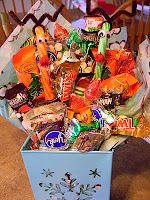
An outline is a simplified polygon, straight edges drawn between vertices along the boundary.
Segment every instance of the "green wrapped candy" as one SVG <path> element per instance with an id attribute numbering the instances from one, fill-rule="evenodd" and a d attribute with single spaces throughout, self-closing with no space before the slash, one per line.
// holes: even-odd
<path id="1" fill-rule="evenodd" d="M 73 118 L 71 121 L 71 124 L 66 133 L 66 135 L 68 138 L 67 143 L 69 144 L 73 144 L 76 139 L 78 136 L 80 132 L 93 130 L 101 128 L 100 127 L 100 122 L 98 121 L 93 122 L 90 124 L 81 124 L 77 119 Z"/>

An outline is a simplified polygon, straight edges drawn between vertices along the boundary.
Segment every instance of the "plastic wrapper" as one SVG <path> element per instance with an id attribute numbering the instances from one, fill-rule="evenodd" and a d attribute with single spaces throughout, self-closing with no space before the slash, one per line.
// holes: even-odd
<path id="1" fill-rule="evenodd" d="M 80 61 L 76 62 L 71 62 L 65 61 L 65 62 L 61 64 L 59 69 L 58 72 L 57 78 L 56 80 L 56 84 L 58 96 L 62 102 L 68 101 L 69 100 L 74 89 L 75 81 L 77 77 L 78 71 L 79 73 Z"/>
<path id="2" fill-rule="evenodd" d="M 145 101 L 144 108 L 144 115 L 147 121 L 150 123 L 150 97 Z"/>
<path id="3" fill-rule="evenodd" d="M 78 96 L 80 96 L 84 97 L 85 93 L 84 95 L 85 91 L 85 90 L 88 86 L 90 82 L 93 75 L 93 73 L 91 77 L 91 73 L 89 77 L 82 77 L 78 79 L 80 80 L 76 81 L 77 83 L 76 84 L 74 93 Z"/>
<path id="4" fill-rule="evenodd" d="M 73 118 L 70 123 L 70 127 L 69 125 L 67 132 L 66 130 L 66 140 L 68 144 L 73 144 L 76 139 L 78 136 L 80 132 L 94 130 L 98 130 L 100 127 L 100 122 L 98 121 L 92 122 L 89 124 L 84 124 L 80 123 L 77 119 Z"/>
<path id="5" fill-rule="evenodd" d="M 102 127 L 106 126 L 105 125 L 106 122 L 108 125 L 112 125 L 114 124 L 116 120 L 114 115 L 110 112 L 106 111 L 108 110 L 103 110 L 100 106 L 96 105 L 93 105 L 92 110 L 94 118 L 99 121 Z"/>
<path id="6" fill-rule="evenodd" d="M 67 115 L 68 119 L 76 118 L 79 121 L 83 123 L 85 123 L 90 124 L 92 119 L 92 113 L 90 107 L 91 109 L 91 105 L 87 105 L 89 104 L 85 103 L 84 98 L 76 96 L 77 95 L 72 94 L 71 97 L 69 104 L 69 107 L 67 109 Z"/>
<path id="7" fill-rule="evenodd" d="M 44 136 L 44 144 L 49 148 L 53 150 L 64 150 L 69 147 L 69 145 L 65 143 L 65 136 L 63 132 L 56 130 L 51 130 L 47 132 Z"/>
<path id="8" fill-rule="evenodd" d="M 100 29 L 102 25 L 103 20 L 104 22 L 104 18 L 101 16 L 86 16 L 84 17 L 85 21 L 85 30 L 89 32 L 97 31 L 100 30 Z"/>
<path id="9" fill-rule="evenodd" d="M 116 114 L 119 115 L 133 116 L 139 114 L 137 115 L 141 115 L 143 112 L 143 110 L 142 109 L 146 99 L 150 96 L 150 88 L 149 69 L 149 65 L 150 55 L 148 50 L 150 47 L 150 42 L 148 38 L 145 39 L 139 46 L 138 56 L 136 62 L 136 76 L 142 85 L 141 86 L 137 91 L 135 95 L 125 102 L 125 105 L 121 106 L 118 107 L 117 110 Z"/>
<path id="10" fill-rule="evenodd" d="M 136 78 L 131 75 L 127 73 L 122 73 L 124 74 L 120 74 L 112 77 L 105 80 L 103 80 L 101 84 L 102 90 L 106 90 L 104 89 L 106 88 L 111 91 L 114 91 L 114 89 L 120 90 L 123 89 L 123 97 L 126 98 L 132 97 L 137 91 L 140 87 L 140 84 Z"/>
<path id="11" fill-rule="evenodd" d="M 43 124 L 39 124 L 35 127 L 34 131 L 35 131 L 39 140 L 43 139 L 43 138 L 47 132 L 52 131 L 50 130 L 55 130 L 64 132 L 65 130 L 64 123 L 64 119 L 60 120 L 59 120 L 55 122 L 50 122 L 50 123 L 48 122 Z"/>
<path id="12" fill-rule="evenodd" d="M 115 130 L 112 131 L 112 134 L 116 134 L 132 136 L 136 137 L 145 138 L 150 138 L 150 123 L 146 120 L 144 116 L 142 115 L 139 120 L 134 120 L 131 118 L 127 118 L 121 119 L 121 122 L 120 119 Z"/>
<path id="13" fill-rule="evenodd" d="M 55 23 L 54 38 L 58 41 L 65 41 L 69 35 L 69 32 L 59 24 L 57 22 Z"/>
<path id="14" fill-rule="evenodd" d="M 134 56 L 131 51 L 122 49 L 118 51 L 116 50 L 106 50 L 106 65 L 108 68 L 110 72 L 110 76 L 114 76 L 120 74 L 125 73 L 132 74 L 130 75 L 134 76 L 133 68 L 134 70 L 135 66 Z"/>
<path id="15" fill-rule="evenodd" d="M 104 137 L 102 133 L 103 132 L 98 132 L 90 131 L 88 132 L 84 131 L 86 132 L 81 132 L 78 136 L 76 140 L 72 146 L 71 145 L 71 150 L 74 151 L 86 152 L 96 150 L 98 150 L 100 146 L 103 141 Z"/>
<path id="16" fill-rule="evenodd" d="M 23 48 L 17 53 L 13 56 L 12 61 L 18 77 L 18 81 L 21 83 L 22 83 L 27 87 L 28 87 L 32 80 L 31 75 L 34 74 L 39 75 L 39 71 L 36 63 L 35 52 L 34 46 L 28 46 L 24 48 Z"/>
<path id="17" fill-rule="evenodd" d="M 36 133 L 39 139 L 41 139 L 41 138 L 47 131 L 51 130 L 55 129 L 54 130 L 58 128 L 58 130 L 64 130 L 64 121 L 66 106 L 60 102 L 56 102 L 47 105 L 41 106 L 34 108 L 25 114 L 23 115 L 23 119 L 22 124 L 27 131 L 32 134 Z"/>
<path id="18" fill-rule="evenodd" d="M 98 32 L 93 33 L 87 32 L 82 29 L 79 31 L 78 32 L 75 28 L 75 30 L 73 30 L 70 34 L 68 38 L 67 43 L 68 48 L 71 48 L 74 44 L 78 50 L 79 48 L 81 52 L 87 54 L 88 54 L 90 48 L 92 48 L 96 47 L 97 42 L 98 44 L 99 39 L 97 33 Z"/>
<path id="19" fill-rule="evenodd" d="M 92 101 L 97 100 L 100 98 L 101 94 L 101 81 L 98 79 L 91 81 L 90 83 L 86 88 L 85 92 L 85 96 L 88 100 Z"/>
<path id="20" fill-rule="evenodd" d="M 114 89 L 114 94 L 110 92 L 102 92 L 102 94 L 99 101 L 101 105 L 103 105 L 105 109 L 110 110 L 121 104 L 122 104 L 122 94 L 116 93 L 115 95 L 115 91 Z"/>
<path id="21" fill-rule="evenodd" d="M 7 90 L 6 89 L 6 93 L 5 96 L 10 106 L 15 110 L 16 110 L 17 113 L 24 113 L 32 109 L 33 106 L 27 89 L 23 83 L 18 83 L 20 84 L 17 84 L 11 88 Z"/>

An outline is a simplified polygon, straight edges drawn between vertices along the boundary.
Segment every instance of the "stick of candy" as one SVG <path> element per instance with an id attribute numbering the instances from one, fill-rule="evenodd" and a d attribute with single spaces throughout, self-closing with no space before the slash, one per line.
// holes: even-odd
<path id="1" fill-rule="evenodd" d="M 98 34 L 100 38 L 98 48 L 98 54 L 100 55 L 96 55 L 98 56 L 94 59 L 96 60 L 96 65 L 94 75 L 94 79 L 100 78 L 101 80 L 102 73 L 104 62 L 105 55 L 107 43 L 107 41 L 110 36 L 109 31 L 110 31 L 110 27 L 111 27 L 109 22 L 104 22 L 102 26 L 102 28 L 99 32 Z"/>
<path id="2" fill-rule="evenodd" d="M 37 49 L 40 63 L 39 65 L 41 76 L 41 81 L 44 91 L 46 101 L 47 100 L 52 100 L 54 99 L 54 95 L 51 82 L 50 81 L 48 70 L 49 59 L 47 53 L 47 45 L 45 39 L 45 34 L 44 29 L 40 26 L 39 26 L 35 28 L 36 40 Z"/>

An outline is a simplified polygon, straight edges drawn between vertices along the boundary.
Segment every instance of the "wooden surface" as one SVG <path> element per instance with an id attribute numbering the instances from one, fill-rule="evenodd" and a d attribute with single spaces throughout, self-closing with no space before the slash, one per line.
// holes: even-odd
<path id="1" fill-rule="evenodd" d="M 129 144 L 121 145 L 115 150 L 113 161 L 112 179 L 111 196 L 111 200 L 149 200 L 150 198 L 150 145 L 141 139 L 136 139 L 132 138 L 134 139 L 129 140 Z M 34 200 L 22 158 L 20 153 L 20 149 L 26 138 L 26 134 L 12 125 L 0 116 L 0 150 L 1 154 L 0 165 L 0 200 Z M 100 198 L 94 200 L 104 200 Z M 44 198 L 40 200 L 45 200 Z"/>

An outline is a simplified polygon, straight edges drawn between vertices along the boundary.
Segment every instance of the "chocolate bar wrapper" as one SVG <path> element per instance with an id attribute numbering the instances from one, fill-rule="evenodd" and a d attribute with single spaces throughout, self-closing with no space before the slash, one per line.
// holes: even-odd
<path id="1" fill-rule="evenodd" d="M 22 123 L 25 129 L 29 131 L 29 132 L 33 132 L 36 133 L 39 139 L 46 133 L 46 131 L 57 128 L 61 130 L 63 127 L 64 123 L 64 119 L 66 110 L 66 106 L 62 103 L 60 102 L 56 102 L 48 105 L 41 106 L 33 109 L 25 114 L 24 114 Z M 59 124 L 61 126 L 58 128 Z"/>
<path id="2" fill-rule="evenodd" d="M 132 118 L 127 118 L 121 119 L 121 121 L 117 123 L 116 129 L 112 130 L 111 134 L 117 134 L 130 136 L 144 138 L 150 138 L 150 123 L 146 120 L 144 116 L 142 115 L 138 120 L 137 118 L 134 122 Z"/>
<path id="3" fill-rule="evenodd" d="M 71 150 L 74 151 L 86 152 L 99 149 L 100 145 L 102 142 L 104 138 L 103 134 L 101 133 L 103 132 L 99 132 L 91 131 L 89 132 L 87 131 L 83 132 L 81 132 L 78 136 L 78 137 L 74 143 L 71 147 Z"/>
<path id="4" fill-rule="evenodd" d="M 61 120 L 59 120 L 55 122 L 50 123 L 48 122 L 44 124 L 38 124 L 35 129 L 35 131 L 39 140 L 43 139 L 44 135 L 49 131 L 54 130 L 58 130 L 62 132 L 63 132 L 65 131 L 64 118 Z"/>
<path id="5" fill-rule="evenodd" d="M 28 91 L 24 84 L 22 83 L 18 83 L 20 84 L 17 84 L 11 88 L 7 90 L 6 89 L 6 93 L 5 96 L 10 106 L 19 113 L 24 113 L 30 110 L 31 109 L 33 109 L 30 107 L 33 107 L 30 97 L 28 93 Z"/>
<path id="6" fill-rule="evenodd" d="M 65 102 L 69 100 L 74 89 L 75 81 L 77 77 L 78 71 L 79 73 L 80 61 L 76 62 L 71 62 L 65 61 L 65 62 L 61 64 L 59 69 L 56 81 L 56 85 L 58 96 L 62 102 Z"/>

